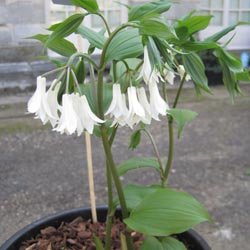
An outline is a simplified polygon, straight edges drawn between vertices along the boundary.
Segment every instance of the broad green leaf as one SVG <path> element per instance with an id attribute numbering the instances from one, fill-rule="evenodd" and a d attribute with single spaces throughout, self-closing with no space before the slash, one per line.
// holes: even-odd
<path id="1" fill-rule="evenodd" d="M 226 28 L 216 33 L 211 36 L 206 38 L 205 41 L 213 41 L 215 42 L 219 40 L 230 32 L 234 30 L 237 26 L 242 25 L 246 25 L 250 23 L 242 22 L 237 22 L 237 23 Z"/>
<path id="2" fill-rule="evenodd" d="M 96 32 L 82 25 L 76 30 L 76 33 L 81 35 L 82 37 L 87 39 L 91 45 L 99 49 L 102 49 L 106 40 L 105 36 L 98 32 Z"/>
<path id="3" fill-rule="evenodd" d="M 133 150 L 134 149 L 140 144 L 141 138 L 141 131 L 140 129 L 135 131 L 134 131 L 131 136 L 130 139 L 130 141 L 129 148 Z"/>
<path id="4" fill-rule="evenodd" d="M 184 19 L 180 20 L 177 21 L 177 24 L 175 28 L 177 36 L 182 40 L 195 33 L 206 28 L 209 24 L 212 17 L 211 15 L 206 15 L 208 16 L 190 16 Z"/>
<path id="5" fill-rule="evenodd" d="M 127 205 L 129 210 L 132 210 L 136 208 L 142 201 L 144 199 L 149 195 L 156 191 L 156 190 L 160 188 L 159 186 L 143 186 L 129 185 L 124 188 L 124 193 Z"/>
<path id="6" fill-rule="evenodd" d="M 194 83 L 197 87 L 202 89 L 210 93 L 210 90 L 208 86 L 208 82 L 207 78 L 205 74 L 205 68 L 203 63 L 199 56 L 195 53 L 191 53 L 189 54 L 183 54 L 182 57 L 184 67 L 187 72 L 191 77 Z"/>
<path id="7" fill-rule="evenodd" d="M 99 10 L 99 8 L 96 0 L 71 0 L 72 3 L 77 6 L 81 7 L 91 13 L 97 13 Z"/>
<path id="8" fill-rule="evenodd" d="M 85 94 L 92 111 L 96 114 L 97 114 L 97 109 L 95 97 L 95 89 L 97 88 L 97 84 L 95 83 L 86 83 L 80 85 L 81 91 L 84 95 Z M 109 83 L 105 83 L 104 85 L 103 96 L 103 100 L 104 110 L 106 111 L 110 105 L 112 98 L 112 88 L 113 84 Z"/>
<path id="9" fill-rule="evenodd" d="M 161 57 L 157 47 L 153 39 L 151 38 L 153 37 L 149 37 L 148 40 L 147 48 L 149 57 L 151 64 L 152 65 L 156 66 L 161 72 L 162 66 Z"/>
<path id="10" fill-rule="evenodd" d="M 182 109 L 170 109 L 169 111 L 168 109 L 168 114 L 172 117 L 177 124 L 178 126 L 178 137 L 180 137 L 184 127 L 187 123 L 193 120 L 198 114 L 195 112 L 190 110 Z"/>
<path id="11" fill-rule="evenodd" d="M 164 23 L 161 20 L 157 19 L 145 19 L 140 22 L 140 29 L 139 27 L 140 32 L 142 35 L 153 36 L 164 39 L 172 39 L 177 37 L 172 33 L 172 32 L 170 28 Z"/>
<path id="12" fill-rule="evenodd" d="M 156 158 L 140 157 L 135 157 L 125 161 L 118 165 L 118 169 L 117 169 L 119 176 L 121 176 L 125 174 L 130 170 L 132 170 L 140 168 L 146 168 L 144 167 L 150 168 L 148 167 L 156 169 L 158 171 L 160 171 L 160 167 L 158 162 Z"/>
<path id="13" fill-rule="evenodd" d="M 80 58 L 76 65 L 75 69 L 75 73 L 78 83 L 84 83 L 85 78 L 86 74 L 85 65 L 84 60 L 81 58 Z"/>
<path id="14" fill-rule="evenodd" d="M 129 217 L 124 220 L 125 224 L 131 229 L 144 234 L 152 236 L 169 236 L 169 235 L 181 233 L 204 221 L 210 221 L 211 219 L 208 213 L 204 208 L 197 200 L 187 193 L 178 191 L 173 189 L 160 188 L 145 197 L 136 208 L 132 210 Z"/>
<path id="15" fill-rule="evenodd" d="M 76 31 L 79 26 L 82 22 L 84 18 L 85 15 L 83 14 L 74 14 L 66 19 L 62 22 L 51 27 L 50 26 L 50 30 L 53 30 L 52 34 L 50 35 L 48 40 L 47 40 L 46 44 L 48 47 L 50 43 L 57 38 L 61 38 L 69 36 L 71 34 Z"/>
<path id="16" fill-rule="evenodd" d="M 187 250 L 187 249 L 183 243 L 172 237 L 165 237 L 161 240 L 162 239 L 157 239 L 156 237 L 148 236 L 144 241 L 140 249 L 141 250 L 150 250 L 154 249 L 161 250 Z"/>
<path id="17" fill-rule="evenodd" d="M 148 236 L 143 242 L 142 247 L 141 245 L 140 250 L 164 250 L 164 249 L 160 241 L 156 238 L 152 236 Z"/>
<path id="18" fill-rule="evenodd" d="M 240 59 L 236 57 L 232 54 L 221 48 L 215 51 L 215 55 L 220 59 L 226 64 L 227 64 L 230 69 L 234 72 L 241 72 L 243 71 L 243 67 L 242 63 Z"/>
<path id="19" fill-rule="evenodd" d="M 165 12 L 171 7 L 171 2 L 173 1 L 167 0 L 157 0 L 159 1 L 155 1 L 147 3 L 134 6 L 129 9 L 128 13 L 128 17 L 129 21 L 141 20 L 145 19 L 145 20 L 151 17 L 156 17 Z"/>
<path id="20" fill-rule="evenodd" d="M 63 56 L 68 57 L 77 52 L 76 46 L 67 40 L 63 38 L 58 38 L 56 39 L 55 39 L 47 45 L 48 48 L 53 51 Z M 31 37 L 29 38 L 34 39 L 35 39 L 40 41 L 43 45 L 45 45 L 49 37 L 48 35 L 39 34 Z"/>
<path id="21" fill-rule="evenodd" d="M 236 72 L 236 76 L 237 80 L 245 82 L 250 82 L 250 75 L 249 71 L 245 70 L 244 71 L 237 73 Z"/>
<path id="22" fill-rule="evenodd" d="M 105 56 L 106 61 L 115 60 L 119 61 L 128 58 L 133 58 L 138 56 L 142 54 L 143 52 L 143 48 L 141 38 L 137 29 L 132 29 L 128 28 L 128 29 L 120 31 L 113 39 L 108 47 L 106 54 L 106 58 Z"/>
<path id="23" fill-rule="evenodd" d="M 130 58 L 123 60 L 126 62 L 120 61 L 116 63 L 116 70 L 117 82 L 121 83 L 122 91 L 125 91 L 128 86 L 128 76 L 132 75 L 131 74 L 131 72 L 127 72 L 127 67 L 126 69 L 125 62 L 131 70 L 135 70 L 137 66 L 141 63 L 142 60 L 138 58 Z M 110 72 L 112 79 L 114 79 L 113 72 L 113 63 Z"/>
<path id="24" fill-rule="evenodd" d="M 223 77 L 223 82 L 229 93 L 232 99 L 232 103 L 233 102 L 236 95 L 237 94 L 241 94 L 240 88 L 239 88 L 235 73 L 231 71 L 227 64 L 224 61 L 220 60 L 219 61 L 222 69 Z"/>
<path id="25" fill-rule="evenodd" d="M 187 250 L 186 246 L 183 243 L 176 239 L 172 237 L 165 237 L 161 242 L 162 245 L 164 250 Z"/>
<path id="26" fill-rule="evenodd" d="M 95 244 L 96 250 L 104 250 L 104 247 L 102 242 L 100 238 L 96 236 L 94 236 L 93 239 Z"/>
<path id="27" fill-rule="evenodd" d="M 187 42 L 182 44 L 181 46 L 186 50 L 197 52 L 210 49 L 214 49 L 219 47 L 219 45 L 218 45 L 214 42 L 207 42 L 201 41 L 203 42 L 193 41 L 189 41 Z"/>

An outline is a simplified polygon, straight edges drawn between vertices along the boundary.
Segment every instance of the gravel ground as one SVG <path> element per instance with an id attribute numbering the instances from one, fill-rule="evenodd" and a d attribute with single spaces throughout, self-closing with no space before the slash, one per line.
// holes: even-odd
<path id="1" fill-rule="evenodd" d="M 214 219 L 214 224 L 204 223 L 196 228 L 204 237 L 214 250 L 248 250 L 250 243 L 250 156 L 249 152 L 250 144 L 250 86 L 244 85 L 245 95 L 242 99 L 237 99 L 234 105 L 231 104 L 226 92 L 220 87 L 213 88 L 215 95 L 198 100 L 193 97 L 193 90 L 189 89 L 185 90 L 180 107 L 191 109 L 199 113 L 198 118 L 186 127 L 181 140 L 176 140 L 176 155 L 170 183 L 174 187 L 188 191 L 205 204 Z M 1 97 L 0 108 L 0 232 L 0 245 L 15 232 L 32 221 L 55 212 L 82 206 L 89 206 L 85 153 L 82 137 L 70 136 L 62 136 L 50 130 L 47 126 L 42 127 L 40 123 L 29 116 L 22 117 L 25 112 L 25 104 L 19 102 L 27 99 L 27 96 L 10 97 Z M 135 155 L 153 155 L 149 141 L 143 138 L 141 147 L 134 151 L 128 151 L 128 135 L 132 132 L 128 129 L 119 132 L 113 146 L 116 163 Z M 106 202 L 105 178 L 104 173 L 104 159 L 99 139 L 93 138 L 94 161 L 97 204 L 101 205 Z M 124 184 L 129 182 L 149 184 L 157 181 L 157 176 L 152 170 L 145 171 L 134 171 L 126 175 L 123 181 Z M 167 132 L 163 122 L 152 124 L 151 129 L 160 148 L 160 152 L 163 157 L 167 155 Z"/>

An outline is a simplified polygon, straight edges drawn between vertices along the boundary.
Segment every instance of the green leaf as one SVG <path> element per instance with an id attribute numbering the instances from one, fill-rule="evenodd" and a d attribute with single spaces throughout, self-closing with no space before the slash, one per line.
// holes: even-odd
<path id="1" fill-rule="evenodd" d="M 115 60 L 119 61 L 128 58 L 133 58 L 138 56 L 142 54 L 143 52 L 143 48 L 141 38 L 137 29 L 132 29 L 128 28 L 130 29 L 123 30 L 118 33 L 113 39 L 108 47 L 106 54 L 106 58 L 105 56 L 106 61 Z"/>
<path id="2" fill-rule="evenodd" d="M 130 138 L 130 141 L 129 148 L 133 150 L 134 149 L 140 144 L 141 138 L 141 130 L 140 129 L 133 132 Z"/>
<path id="3" fill-rule="evenodd" d="M 104 247 L 102 242 L 101 239 L 96 236 L 93 236 L 93 239 L 95 244 L 96 250 L 104 250 Z"/>
<path id="4" fill-rule="evenodd" d="M 205 41 L 213 41 L 215 42 L 219 40 L 230 32 L 234 30 L 237 26 L 242 25 L 246 25 L 250 23 L 242 22 L 237 22 L 237 23 L 226 28 L 216 33 L 211 36 L 206 38 Z"/>
<path id="5" fill-rule="evenodd" d="M 184 43 L 180 46 L 183 46 L 181 47 L 187 50 L 197 52 L 210 49 L 215 49 L 219 47 L 215 42 L 207 42 L 201 41 L 203 42 L 193 41 L 189 41 L 185 43 Z"/>
<path id="6" fill-rule="evenodd" d="M 145 186 L 127 185 L 124 189 L 124 193 L 126 201 L 128 208 L 130 211 L 136 208 L 142 201 L 147 196 L 151 194 L 161 187 L 157 186 L 149 186 L 151 187 Z"/>
<path id="7" fill-rule="evenodd" d="M 150 61 L 152 66 L 156 66 L 161 72 L 162 66 L 161 56 L 159 51 L 153 39 L 151 38 L 153 37 L 149 37 L 148 40 L 147 48 Z"/>
<path id="8" fill-rule="evenodd" d="M 178 126 L 178 137 L 180 137 L 184 127 L 187 123 L 193 120 L 198 114 L 195 112 L 190 110 L 182 109 L 170 109 L 169 111 L 168 109 L 168 114 L 172 117 L 177 124 Z"/>
<path id="9" fill-rule="evenodd" d="M 80 84 L 84 83 L 84 82 L 86 75 L 85 64 L 83 58 L 80 58 L 76 66 L 75 73 L 75 74 L 77 78 L 78 83 Z"/>
<path id="10" fill-rule="evenodd" d="M 161 242 L 162 245 L 164 250 L 187 250 L 186 246 L 183 243 L 176 239 L 172 237 L 165 237 Z"/>
<path id="11" fill-rule="evenodd" d="M 128 77 L 130 77 L 131 73 L 132 72 L 127 72 L 127 69 L 123 61 L 120 61 L 116 63 L 116 67 L 117 83 L 118 81 L 121 85 L 122 92 L 123 90 L 124 92 L 128 85 Z M 142 60 L 138 58 L 129 58 L 124 60 L 127 64 L 130 70 L 135 70 L 137 66 L 141 63 Z M 110 72 L 112 79 L 114 79 L 113 72 L 113 64 L 112 66 Z"/>
<path id="12" fill-rule="evenodd" d="M 82 37 L 87 39 L 91 45 L 99 49 L 102 49 L 106 40 L 105 36 L 98 32 L 96 32 L 82 25 L 76 30 L 76 33 L 81 35 Z"/>
<path id="13" fill-rule="evenodd" d="M 245 82 L 250 82 L 250 76 L 249 71 L 245 70 L 244 71 L 237 73 L 236 72 L 236 76 L 237 80 Z"/>
<path id="14" fill-rule="evenodd" d="M 65 39 L 61 38 L 56 38 L 58 39 L 55 39 L 47 45 L 48 48 L 53 51 L 63 56 L 68 57 L 77 52 L 77 50 L 75 46 L 72 43 Z M 48 35 L 38 34 L 29 38 L 34 39 L 35 39 L 40 41 L 44 46 L 49 38 L 49 36 Z"/>
<path id="15" fill-rule="evenodd" d="M 97 114 L 97 108 L 96 103 L 95 96 L 94 92 L 97 87 L 97 83 L 86 83 L 80 85 L 81 91 L 81 92 L 85 94 L 92 111 L 96 114 Z M 103 101 L 104 111 L 106 111 L 110 105 L 110 104 L 112 100 L 112 90 L 113 84 L 109 83 L 105 83 L 104 85 L 103 94 Z"/>
<path id="16" fill-rule="evenodd" d="M 118 169 L 117 169 L 119 177 L 125 174 L 130 170 L 134 170 L 135 169 L 148 167 L 156 169 L 158 171 L 160 171 L 160 167 L 158 162 L 156 158 L 140 157 L 135 157 L 125 161 L 118 165 Z"/>
<path id="17" fill-rule="evenodd" d="M 236 72 L 242 72 L 244 68 L 243 67 L 241 60 L 233 55 L 222 48 L 220 48 L 215 51 L 215 53 L 216 57 L 220 59 L 226 64 L 227 64 L 231 71 Z"/>
<path id="18" fill-rule="evenodd" d="M 208 92 L 209 93 L 211 93 L 210 90 L 208 86 L 208 81 L 205 72 L 205 67 L 202 61 L 199 56 L 195 53 L 192 53 L 188 54 L 183 54 L 182 57 L 184 67 L 187 72 L 191 77 L 194 83 L 197 87 L 202 89 Z"/>
<path id="19" fill-rule="evenodd" d="M 186 39 L 186 38 L 195 33 L 206 28 L 209 24 L 212 17 L 211 15 L 206 15 L 208 16 L 189 16 L 184 19 L 180 20 L 178 20 L 175 29 L 177 36 L 182 40 Z"/>
<path id="20" fill-rule="evenodd" d="M 173 189 L 160 188 L 153 192 L 144 198 L 136 208 L 132 210 L 129 217 L 124 220 L 128 227 L 136 231 L 147 235 L 156 236 L 166 236 L 181 233 L 204 221 L 210 221 L 211 219 L 208 213 L 200 203 L 190 195 L 184 192 L 177 191 Z"/>
<path id="21" fill-rule="evenodd" d="M 140 32 L 142 35 L 153 36 L 164 39 L 175 39 L 176 37 L 169 27 L 159 19 L 145 19 L 140 22 Z"/>
<path id="22" fill-rule="evenodd" d="M 71 0 L 72 3 L 77 6 L 81 7 L 91 13 L 97 13 L 99 10 L 99 8 L 96 0 Z"/>
<path id="23" fill-rule="evenodd" d="M 140 250 L 164 250 L 164 249 L 161 243 L 157 238 L 150 236 L 148 236 L 143 242 L 142 247 L 141 245 Z"/>
<path id="24" fill-rule="evenodd" d="M 85 16 L 85 14 L 74 14 L 66 19 L 62 22 L 58 24 L 54 25 L 49 28 L 51 30 L 53 30 L 53 32 L 49 37 L 49 38 L 46 43 L 46 44 L 48 47 L 50 43 L 57 38 L 61 38 L 69 36 L 71 34 L 76 31 L 79 26 L 82 22 Z"/>
<path id="25" fill-rule="evenodd" d="M 148 236 L 143 242 L 142 246 L 141 246 L 140 250 L 150 250 L 154 249 L 159 250 L 187 250 L 187 249 L 183 243 L 172 237 L 165 237 L 161 240 L 151 236 Z"/>
<path id="26" fill-rule="evenodd" d="M 156 17 L 165 12 L 171 7 L 171 2 L 173 1 L 167 0 L 157 0 L 159 1 L 154 1 L 152 2 L 134 6 L 129 9 L 128 16 L 129 21 L 141 20 L 150 18 L 151 17 Z"/>

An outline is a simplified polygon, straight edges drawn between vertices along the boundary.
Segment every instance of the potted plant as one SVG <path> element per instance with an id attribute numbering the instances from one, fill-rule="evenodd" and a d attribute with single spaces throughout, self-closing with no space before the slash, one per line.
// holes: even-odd
<path id="1" fill-rule="evenodd" d="M 162 0 L 146 3 L 128 8 L 128 21 L 113 30 L 110 29 L 107 21 L 100 11 L 96 0 L 72 0 L 73 4 L 84 9 L 83 13 L 74 14 L 62 22 L 51 26 L 48 35 L 39 34 L 33 37 L 41 42 L 48 48 L 67 58 L 58 68 L 37 78 L 37 88 L 28 103 L 28 111 L 35 114 L 44 123 L 51 123 L 53 130 L 62 134 L 81 134 L 85 131 L 100 138 L 106 158 L 107 185 L 108 193 L 108 207 L 98 209 L 99 225 L 104 231 L 97 230 L 95 224 L 81 221 L 77 224 L 70 224 L 70 228 L 76 227 L 78 232 L 90 228 L 94 229 L 88 235 L 86 242 L 93 241 L 88 249 L 111 249 L 115 248 L 124 249 L 210 249 L 203 240 L 189 229 L 204 221 L 211 221 L 211 217 L 202 205 L 188 193 L 172 189 L 168 183 L 174 155 L 174 125 L 177 124 L 179 138 L 185 125 L 198 115 L 194 111 L 178 108 L 178 103 L 185 82 L 191 79 L 197 94 L 207 93 L 211 94 L 203 63 L 198 53 L 212 50 L 221 67 L 223 75 L 223 82 L 232 99 L 241 92 L 238 84 L 239 80 L 249 80 L 249 74 L 243 68 L 240 60 L 229 53 L 217 42 L 237 26 L 233 25 L 201 41 L 196 40 L 196 33 L 207 27 L 212 17 L 211 15 L 201 16 L 193 12 L 170 24 L 161 17 L 171 6 L 170 0 Z M 91 218 L 90 210 L 73 210 L 34 223 L 13 237 L 2 246 L 0 250 L 22 249 L 39 249 L 38 245 L 37 235 L 41 229 L 54 230 L 63 222 L 69 222 L 81 214 L 86 220 Z M 139 145 L 142 134 L 150 139 L 156 157 L 135 157 L 117 165 L 113 159 L 112 146 L 117 130 L 129 126 L 133 130 L 129 147 L 133 149 Z M 119 178 L 130 170 L 145 167 L 153 168 L 159 175 L 159 182 L 148 186 L 130 185 L 123 187 Z M 147 128 L 153 120 L 165 122 L 168 127 L 168 155 L 167 162 L 163 162 L 153 137 Z M 78 52 L 74 45 L 64 38 L 73 33 L 78 34 L 89 41 L 90 45 L 87 53 Z M 106 29 L 96 32 L 81 24 L 87 15 L 97 15 L 103 22 Z M 64 245 L 57 248 L 48 240 L 44 249 L 85 249 L 84 241 L 81 248 L 74 248 L 78 243 L 74 240 L 63 239 Z M 173 84 L 176 76 L 180 78 L 177 94 L 173 100 L 168 99 L 168 84 Z M 58 75 L 46 92 L 46 75 Z M 93 51 L 98 48 L 101 52 L 98 62 L 93 59 Z M 24 241 L 37 237 L 27 248 L 20 248 Z M 116 230 L 115 240 L 112 225 L 121 230 Z M 110 77 L 104 77 L 110 68 Z M 119 237 L 118 247 L 113 244 Z M 122 222 L 115 220 L 114 217 L 122 218 Z M 115 188 L 117 198 L 113 192 Z M 100 224 L 105 221 L 106 225 Z"/>

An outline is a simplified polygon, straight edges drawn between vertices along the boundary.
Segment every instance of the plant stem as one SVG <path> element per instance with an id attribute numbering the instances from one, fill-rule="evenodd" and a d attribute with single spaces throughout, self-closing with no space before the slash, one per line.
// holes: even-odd
<path id="1" fill-rule="evenodd" d="M 161 175 L 162 182 L 163 182 L 164 176 L 164 170 L 160 155 L 156 144 L 154 139 L 152 135 L 149 130 L 148 131 L 145 127 L 144 129 L 142 129 L 148 136 L 151 142 L 155 152 L 156 157 L 158 161 L 160 167 Z"/>
<path id="2" fill-rule="evenodd" d="M 110 144 L 109 143 L 107 132 L 105 127 L 103 126 L 102 125 L 101 130 L 102 140 L 105 153 L 109 169 L 112 175 L 117 192 L 119 199 L 120 204 L 122 212 L 122 215 L 123 219 L 127 218 L 129 215 L 126 203 L 124 194 L 121 183 L 113 158 Z M 126 235 L 127 243 L 129 247 L 129 249 L 133 250 L 134 249 L 132 241 L 129 233 L 127 231 Z"/>
<path id="3" fill-rule="evenodd" d="M 173 123 L 173 119 L 172 117 L 168 115 L 168 119 L 169 137 L 169 143 L 168 160 L 165 169 L 164 177 L 164 181 L 163 184 L 166 185 L 172 166 L 174 155 L 174 136 Z M 176 107 L 178 103 L 181 92 L 184 84 L 187 73 L 185 72 L 177 92 L 172 108 L 176 108 Z"/>

